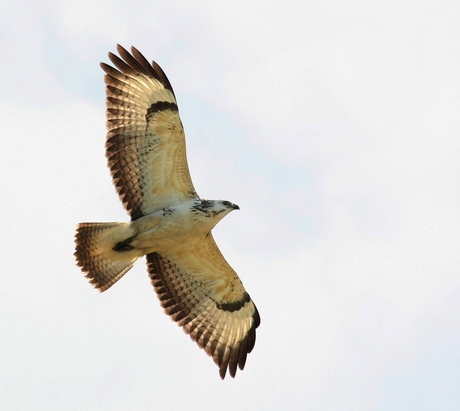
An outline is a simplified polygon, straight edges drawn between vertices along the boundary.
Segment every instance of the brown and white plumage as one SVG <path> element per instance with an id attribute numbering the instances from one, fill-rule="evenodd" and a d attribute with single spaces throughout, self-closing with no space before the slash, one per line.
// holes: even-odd
<path id="1" fill-rule="evenodd" d="M 116 190 L 131 218 L 130 223 L 82 223 L 77 227 L 75 256 L 78 264 L 89 280 L 99 291 L 105 291 L 123 276 L 141 256 L 146 255 L 149 275 L 164 311 L 218 364 L 222 380 L 228 368 L 231 377 L 235 376 L 237 368 L 243 369 L 249 352 L 253 349 L 255 342 L 255 329 L 261 324 L 258 312 L 236 273 L 225 260 L 212 237 L 211 230 L 220 219 L 238 207 L 227 201 L 201 200 L 195 192 L 187 164 L 184 133 L 172 87 L 163 71 L 154 61 L 151 65 L 134 47 L 131 54 L 120 46 L 116 46 L 121 58 L 109 52 L 109 57 L 117 69 L 101 62 L 105 75 L 107 102 L 107 127 L 106 156 Z"/>
<path id="2" fill-rule="evenodd" d="M 228 365 L 231 377 L 235 376 L 237 364 L 243 370 L 247 355 L 255 345 L 255 328 L 261 323 L 257 310 L 236 274 L 223 257 L 210 233 L 197 239 L 192 243 L 169 252 L 147 254 L 148 271 L 156 292 L 165 311 L 202 348 L 211 356 L 220 369 L 220 374 L 223 379 Z"/>
<path id="3" fill-rule="evenodd" d="M 153 61 L 151 66 L 140 52 L 133 47 L 132 55 L 119 45 L 117 50 L 124 61 L 110 52 L 109 57 L 118 70 L 104 63 L 100 65 L 106 73 L 105 77 L 107 101 L 107 129 L 106 154 L 113 181 L 122 202 L 132 219 L 197 196 L 193 186 L 187 164 L 184 133 L 174 93 L 169 81 L 161 68 Z"/>

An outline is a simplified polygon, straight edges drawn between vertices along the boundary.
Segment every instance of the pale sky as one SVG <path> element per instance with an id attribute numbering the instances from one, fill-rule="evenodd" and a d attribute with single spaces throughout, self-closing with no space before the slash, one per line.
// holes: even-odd
<path id="1" fill-rule="evenodd" d="M 0 165 L 2 192 L 0 319 L 0 408 L 7 410 L 111 411 L 184 410 L 432 411 L 460 410 L 460 3 L 456 1 L 250 1 L 44 1 L 6 0 L 0 15 L 0 126 L 2 142 Z M 217 367 L 163 312 L 149 282 L 144 259 L 106 293 L 97 293 L 75 266 L 73 237 L 76 223 L 88 221 L 129 221 L 112 186 L 104 155 L 105 128 L 103 71 L 98 66 L 118 44 L 135 47 L 162 66 L 175 89 L 186 134 L 189 163 L 196 190 L 203 198 L 230 200 L 242 208 L 221 221 L 213 232 L 224 255 L 238 273 L 259 310 L 262 321 L 254 350 L 235 379 L 220 380 Z"/>

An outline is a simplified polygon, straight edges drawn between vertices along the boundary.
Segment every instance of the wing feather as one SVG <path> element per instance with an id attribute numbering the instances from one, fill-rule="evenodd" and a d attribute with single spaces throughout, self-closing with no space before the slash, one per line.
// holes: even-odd
<path id="1" fill-rule="evenodd" d="M 117 49 L 121 58 L 109 52 L 109 57 L 115 68 L 102 62 L 101 67 L 105 71 L 107 120 L 106 156 L 116 190 L 124 206 L 133 220 L 168 206 L 169 207 L 189 199 L 198 197 L 194 188 L 189 171 L 186 156 L 185 137 L 172 86 L 161 68 L 153 61 L 151 65 L 136 48 L 131 48 L 132 54 L 118 44 Z"/>
<path id="2" fill-rule="evenodd" d="M 174 251 L 148 254 L 147 259 L 149 275 L 160 302 L 165 311 L 208 355 L 212 357 L 219 369 L 220 377 L 224 378 L 228 369 L 230 375 L 234 377 L 238 368 L 243 369 L 245 365 L 247 354 L 251 352 L 255 343 L 256 329 L 261 322 L 257 309 L 247 293 L 235 271 L 228 264 L 220 252 L 211 234 L 208 234 Z"/>

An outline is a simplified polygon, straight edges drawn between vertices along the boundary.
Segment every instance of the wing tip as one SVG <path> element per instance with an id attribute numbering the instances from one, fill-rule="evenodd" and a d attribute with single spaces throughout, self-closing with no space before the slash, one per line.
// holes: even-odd
<path id="1" fill-rule="evenodd" d="M 130 52 L 124 47 L 117 43 L 116 48 L 120 57 L 111 52 L 108 52 L 108 56 L 113 65 L 125 75 L 132 76 L 139 74 L 147 75 L 153 77 L 162 83 L 162 85 L 172 93 L 175 98 L 175 93 L 169 80 L 164 71 L 156 61 L 149 62 L 139 50 L 135 47 L 131 45 Z M 108 71 L 113 70 L 113 68 L 105 63 L 101 62 L 100 65 L 105 72 L 109 74 Z"/>

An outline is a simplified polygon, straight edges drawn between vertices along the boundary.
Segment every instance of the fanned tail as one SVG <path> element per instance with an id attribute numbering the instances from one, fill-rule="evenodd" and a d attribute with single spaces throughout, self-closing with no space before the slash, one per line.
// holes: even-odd
<path id="1" fill-rule="evenodd" d="M 121 252 L 114 249 L 118 244 L 130 238 L 133 234 L 130 223 L 82 223 L 77 226 L 77 231 L 75 236 L 76 250 L 74 254 L 78 265 L 89 280 L 92 285 L 101 292 L 109 288 L 123 276 L 135 263 L 139 257 L 138 253 L 135 249 L 131 251 L 125 251 Z"/>

